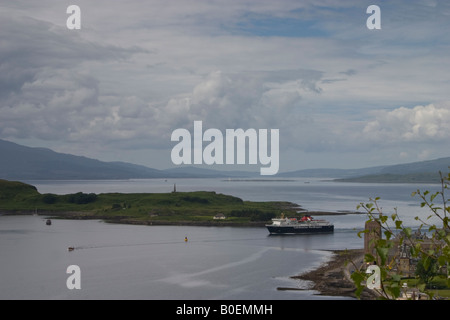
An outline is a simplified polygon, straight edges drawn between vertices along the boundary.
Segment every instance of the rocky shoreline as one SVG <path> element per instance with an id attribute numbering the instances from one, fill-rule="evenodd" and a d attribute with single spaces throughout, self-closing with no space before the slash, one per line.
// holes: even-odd
<path id="1" fill-rule="evenodd" d="M 355 294 L 356 288 L 352 280 L 350 279 L 351 267 L 350 261 L 357 263 L 361 262 L 364 256 L 363 249 L 355 249 L 351 250 L 333 250 L 333 257 L 318 268 L 300 275 L 294 276 L 291 278 L 311 282 L 311 286 L 307 289 L 291 288 L 278 288 L 278 290 L 311 290 L 319 292 L 315 295 L 328 296 L 335 296 L 352 298 L 357 299 Z M 361 300 L 373 300 L 377 298 L 376 294 L 365 288 L 361 295 Z"/>

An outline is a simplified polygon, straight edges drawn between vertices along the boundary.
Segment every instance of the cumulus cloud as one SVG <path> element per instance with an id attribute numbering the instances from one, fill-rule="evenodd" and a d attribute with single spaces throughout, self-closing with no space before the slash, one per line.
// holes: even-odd
<path id="1" fill-rule="evenodd" d="M 4 135 L 23 137 L 36 137 L 46 140 L 58 138 L 67 138 L 69 133 L 81 124 L 89 112 L 89 108 L 95 107 L 98 102 L 98 85 L 96 80 L 91 77 L 81 75 L 65 70 L 48 70 L 43 68 L 34 75 L 33 79 L 24 83 L 21 87 L 18 94 L 11 94 L 2 101 L 3 106 L 1 110 L 2 116 L 0 120 L 0 132 Z"/>
<path id="2" fill-rule="evenodd" d="M 130 49 L 111 46 L 104 46 L 87 41 L 75 34 L 69 34 L 66 29 L 55 27 L 52 23 L 2 13 L 0 21 L 0 36 L 2 43 L 0 47 L 0 136 L 12 138 L 36 138 L 46 140 L 58 140 L 71 139 L 73 133 L 83 129 L 90 118 L 94 116 L 108 118 L 112 111 L 100 102 L 99 80 L 83 68 L 83 64 L 90 61 L 100 61 L 104 63 L 109 61 L 126 60 L 134 53 L 145 51 L 137 48 Z"/>
<path id="3" fill-rule="evenodd" d="M 196 85 L 190 94 L 182 97 L 170 100 L 162 109 L 159 120 L 164 123 L 186 128 L 191 128 L 194 120 L 202 120 L 206 126 L 223 130 L 227 128 L 283 128 L 286 137 L 290 135 L 295 135 L 296 127 L 305 121 L 305 117 L 302 113 L 303 104 L 302 100 L 304 95 L 316 95 L 320 93 L 320 89 L 317 84 L 321 77 L 321 72 L 310 70 L 288 70 L 290 71 L 256 72 L 248 72 L 229 74 L 219 71 L 212 72 Z"/>
<path id="4" fill-rule="evenodd" d="M 315 83 L 321 78 L 321 73 L 309 70 L 295 70 L 297 71 L 253 72 L 234 74 L 227 74 L 220 71 L 215 71 L 207 75 L 195 86 L 191 92 L 170 99 L 166 102 L 158 103 L 147 102 L 137 97 L 100 97 L 99 104 L 110 106 L 105 114 L 101 113 L 92 117 L 79 131 L 71 134 L 72 139 L 96 139 L 113 141 L 120 146 L 120 140 L 129 141 L 128 147 L 139 144 L 148 148 L 167 148 L 171 146 L 170 137 L 173 130 L 180 128 L 192 129 L 194 121 L 199 120 L 203 122 L 205 128 L 216 128 L 220 130 L 241 128 L 245 129 L 252 128 L 281 128 L 285 131 L 284 140 L 297 135 L 296 130 L 298 125 L 305 122 L 305 117 L 302 113 L 302 96 L 310 94 L 318 94 L 319 89 Z"/>
<path id="5" fill-rule="evenodd" d="M 416 106 L 412 108 L 401 107 L 390 111 L 373 111 L 375 119 L 369 121 L 365 127 L 363 132 L 369 139 L 377 141 L 389 141 L 392 143 L 437 141 L 449 141 L 450 137 L 450 133 L 448 130 L 448 125 L 450 122 L 450 102 L 436 104 L 431 104 L 424 106 Z"/>

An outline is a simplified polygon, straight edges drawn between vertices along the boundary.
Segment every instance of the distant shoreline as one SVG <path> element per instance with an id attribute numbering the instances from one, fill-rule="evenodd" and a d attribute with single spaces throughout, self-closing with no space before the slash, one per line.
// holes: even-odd
<path id="1" fill-rule="evenodd" d="M 171 226 L 175 225 L 182 226 L 215 226 L 238 227 L 263 227 L 271 221 L 261 221 L 253 222 L 249 221 L 245 222 L 241 222 L 221 220 L 201 221 L 195 221 L 183 220 L 175 221 L 153 220 L 148 220 L 134 219 L 127 216 L 109 216 L 95 215 L 85 212 L 68 211 L 64 212 L 52 211 L 40 211 L 37 213 L 32 210 L 20 210 L 16 211 L 12 210 L 0 210 L 0 215 L 9 216 L 16 216 L 35 215 L 44 217 L 48 219 L 86 220 L 101 220 L 110 223 L 155 226 Z M 364 213 L 349 211 L 302 211 L 298 214 L 307 214 L 313 216 L 333 216 L 353 214 L 359 215 Z"/>
<path id="2" fill-rule="evenodd" d="M 356 177 L 342 178 L 333 179 L 332 182 L 357 183 L 382 183 L 387 184 L 391 183 L 393 184 L 397 183 L 418 184 L 437 184 L 441 183 L 439 174 L 433 172 L 431 173 L 422 173 L 400 174 L 393 174 L 391 173 L 381 174 L 365 175 Z"/>

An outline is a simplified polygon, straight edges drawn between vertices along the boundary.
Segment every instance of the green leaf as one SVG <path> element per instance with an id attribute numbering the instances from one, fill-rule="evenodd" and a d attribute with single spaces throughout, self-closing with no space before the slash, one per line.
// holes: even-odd
<path id="1" fill-rule="evenodd" d="M 417 257 L 419 254 L 421 250 L 421 245 L 420 243 L 416 243 L 414 247 L 411 247 L 411 253 L 413 257 Z"/>
<path id="2" fill-rule="evenodd" d="M 426 291 L 425 290 L 426 284 L 422 283 L 423 284 L 417 284 L 417 288 L 422 292 Z"/>
<path id="3" fill-rule="evenodd" d="M 362 272 L 356 271 L 351 274 L 351 278 L 354 282 L 359 284 L 364 281 L 365 277 L 365 276 Z"/>
<path id="4" fill-rule="evenodd" d="M 441 229 L 437 231 L 438 234 L 441 239 L 444 239 L 442 238 L 446 237 L 446 231 L 443 229 Z"/>
<path id="5" fill-rule="evenodd" d="M 362 284 L 365 279 L 365 275 L 358 271 L 356 271 L 351 274 L 351 278 L 353 281 L 357 289 L 356 288 L 355 294 L 358 299 L 360 299 L 361 292 L 363 291 L 364 287 Z"/>
<path id="6" fill-rule="evenodd" d="M 443 267 L 448 261 L 446 260 L 448 260 L 445 256 L 441 255 L 440 257 L 439 255 L 438 262 L 440 267 Z"/>
<path id="7" fill-rule="evenodd" d="M 435 194 L 431 195 L 430 199 L 431 203 L 435 198 L 436 196 L 440 194 L 440 192 L 436 192 Z"/>
<path id="8" fill-rule="evenodd" d="M 368 233 L 368 230 L 363 230 L 359 232 L 358 231 L 357 236 L 360 238 L 362 238 L 362 234 Z"/>
<path id="9" fill-rule="evenodd" d="M 386 237 L 387 240 L 391 240 L 390 239 L 392 235 L 392 232 L 391 232 L 387 230 L 385 231 L 384 232 L 384 233 Z"/>
<path id="10" fill-rule="evenodd" d="M 423 259 L 423 266 L 426 271 L 428 271 L 429 268 L 431 263 L 431 259 L 427 256 Z"/>
<path id="11" fill-rule="evenodd" d="M 412 231 L 413 230 L 409 227 L 405 228 L 402 230 L 406 233 L 405 234 L 408 238 L 411 237 Z"/>
<path id="12" fill-rule="evenodd" d="M 401 276 L 397 274 L 393 274 L 392 277 L 392 281 L 399 282 L 400 282 L 401 278 Z"/>
<path id="13" fill-rule="evenodd" d="M 364 261 L 366 262 L 373 263 L 375 260 L 374 256 L 370 254 L 366 253 L 368 254 L 365 254 Z"/>
<path id="14" fill-rule="evenodd" d="M 388 252 L 389 251 L 388 248 L 378 247 L 377 246 L 376 250 L 379 255 L 381 259 L 381 264 L 384 265 L 386 261 Z"/>
<path id="15" fill-rule="evenodd" d="M 398 298 L 400 295 L 400 287 L 392 285 L 392 286 L 389 287 L 389 290 L 391 294 L 394 298 Z"/>

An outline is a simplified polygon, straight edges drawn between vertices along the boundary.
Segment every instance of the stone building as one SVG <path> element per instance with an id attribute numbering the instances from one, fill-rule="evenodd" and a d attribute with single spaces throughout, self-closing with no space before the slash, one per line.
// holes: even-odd
<path id="1" fill-rule="evenodd" d="M 366 254 L 370 254 L 376 258 L 377 258 L 377 253 L 375 249 L 375 245 L 377 240 L 381 238 L 381 224 L 377 221 L 367 221 L 365 225 L 365 230 L 368 230 L 367 231 L 364 235 L 364 253 Z"/>
<path id="2" fill-rule="evenodd" d="M 415 275 L 416 267 L 420 257 L 416 257 L 412 256 L 412 247 L 416 243 L 420 243 L 421 249 L 425 252 L 434 248 L 436 244 L 432 239 L 428 238 L 426 234 L 419 231 L 417 231 L 411 235 L 411 240 L 405 239 L 400 243 L 400 239 L 401 233 L 394 238 L 394 245 L 389 252 L 388 257 L 389 262 L 392 267 L 392 271 L 398 272 L 400 274 L 406 277 L 411 277 Z M 443 271 L 447 272 L 445 267 Z"/>

